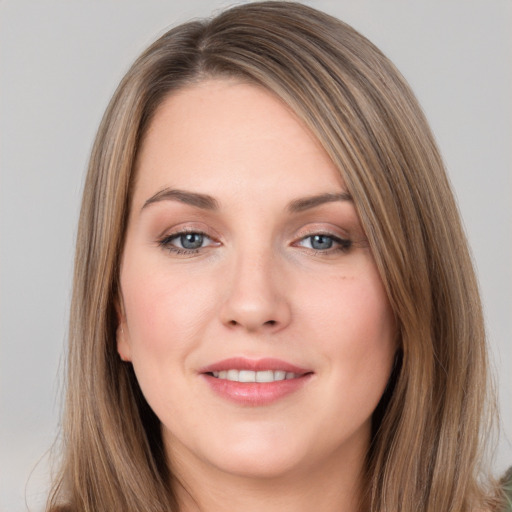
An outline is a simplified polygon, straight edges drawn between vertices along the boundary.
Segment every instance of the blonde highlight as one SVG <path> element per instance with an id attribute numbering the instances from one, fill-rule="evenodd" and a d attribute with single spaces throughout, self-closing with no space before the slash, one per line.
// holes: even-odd
<path id="1" fill-rule="evenodd" d="M 168 32 L 142 54 L 121 82 L 104 116 L 91 156 L 79 222 L 69 336 L 70 340 L 63 466 L 46 510 L 57 510 L 58 503 L 65 503 L 71 511 L 95 512 L 121 510 L 167 511 L 178 510 L 172 491 L 172 477 L 163 450 L 158 421 L 141 394 L 131 366 L 119 359 L 116 349 L 118 274 L 139 146 L 158 106 L 172 92 L 209 77 L 233 77 L 261 85 L 281 98 L 310 129 L 339 169 L 356 206 L 396 318 L 399 334 L 396 364 L 387 390 L 374 416 L 374 433 L 367 461 L 362 509 L 374 512 L 454 510 L 462 512 L 493 505 L 494 499 L 479 481 L 480 445 L 489 411 L 486 342 L 477 283 L 461 222 L 439 152 L 424 116 L 407 83 L 392 64 L 373 44 L 342 22 L 306 6 L 289 2 L 261 2 L 235 7 L 208 21 L 187 23 Z"/>

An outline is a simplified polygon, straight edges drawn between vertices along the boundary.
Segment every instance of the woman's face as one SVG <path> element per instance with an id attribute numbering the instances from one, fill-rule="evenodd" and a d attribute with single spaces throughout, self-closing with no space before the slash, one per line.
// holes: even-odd
<path id="1" fill-rule="evenodd" d="M 167 454 L 182 467 L 247 476 L 274 476 L 361 464 L 369 441 L 371 416 L 388 381 L 395 349 L 395 327 L 390 307 L 353 203 L 335 166 L 302 123 L 272 94 L 256 86 L 217 78 L 172 93 L 157 111 L 144 140 L 137 163 L 137 174 L 122 261 L 120 280 L 118 351 L 123 359 L 131 361 L 145 398 L 160 420 Z"/>

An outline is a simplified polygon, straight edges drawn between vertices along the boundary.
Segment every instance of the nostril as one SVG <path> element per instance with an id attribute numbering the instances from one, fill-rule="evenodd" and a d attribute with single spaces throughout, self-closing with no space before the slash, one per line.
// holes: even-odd
<path id="1" fill-rule="evenodd" d="M 268 320 L 270 321 L 266 321 L 265 324 L 266 325 L 273 326 L 277 323 L 276 322 L 275 320 Z"/>

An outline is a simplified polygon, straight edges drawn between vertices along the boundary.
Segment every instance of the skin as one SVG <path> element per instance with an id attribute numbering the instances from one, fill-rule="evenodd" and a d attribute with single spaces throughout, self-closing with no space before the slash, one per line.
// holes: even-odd
<path id="1" fill-rule="evenodd" d="M 371 417 L 389 379 L 395 350 L 395 328 L 393 316 L 352 200 L 347 197 L 342 177 L 314 137 L 282 102 L 263 88 L 231 80 L 211 79 L 173 93 L 158 109 L 143 142 L 137 161 L 136 178 L 122 260 L 120 280 L 118 351 L 123 360 L 132 362 L 143 393 L 161 422 L 163 437 L 181 510 L 309 511 L 356 510 L 364 458 L 369 445 Z M 205 366 L 230 357 L 276 358 L 309 370 L 312 374 L 298 390 L 266 405 L 250 405 L 234 402 L 214 392 L 199 370 Z M 162 197 L 161 191 L 170 189 L 209 195 L 216 201 L 217 210 L 186 204 L 178 196 Z M 324 194 L 340 196 L 335 200 L 290 212 L 293 201 Z M 201 247 L 195 251 L 183 250 L 182 230 L 205 233 Z M 314 234 L 324 235 L 319 246 Z"/>

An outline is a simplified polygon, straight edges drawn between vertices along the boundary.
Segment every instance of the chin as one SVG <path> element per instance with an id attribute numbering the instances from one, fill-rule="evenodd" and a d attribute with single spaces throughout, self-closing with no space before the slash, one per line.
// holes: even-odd
<path id="1" fill-rule="evenodd" d="M 204 436 L 195 446 L 177 446 L 175 439 L 171 451 L 171 459 L 175 455 L 176 459 L 181 459 L 183 449 L 192 453 L 196 460 L 223 473 L 244 478 L 260 479 L 285 477 L 301 468 L 306 457 L 306 451 L 304 447 L 307 443 L 300 442 L 297 436 L 290 436 L 282 426 L 275 425 L 272 429 L 259 429 L 228 429 L 222 434 L 216 431 L 216 435 Z"/>
<path id="2" fill-rule="evenodd" d="M 221 471 L 244 478 L 257 479 L 274 479 L 283 478 L 290 474 L 297 472 L 302 467 L 300 454 L 295 450 L 289 450 L 284 448 L 269 450 L 264 450 L 244 449 L 242 448 L 238 450 L 229 449 L 216 466 Z"/>
<path id="3" fill-rule="evenodd" d="M 270 478 L 279 478 L 299 471 L 305 466 L 306 456 L 306 442 L 302 442 L 297 436 L 283 435 L 282 430 L 278 436 L 259 435 L 254 432 L 237 438 L 233 437 L 227 442 L 210 447 L 215 449 L 215 453 L 209 452 L 217 462 L 216 466 L 227 473 L 247 478 L 265 479 Z"/>

